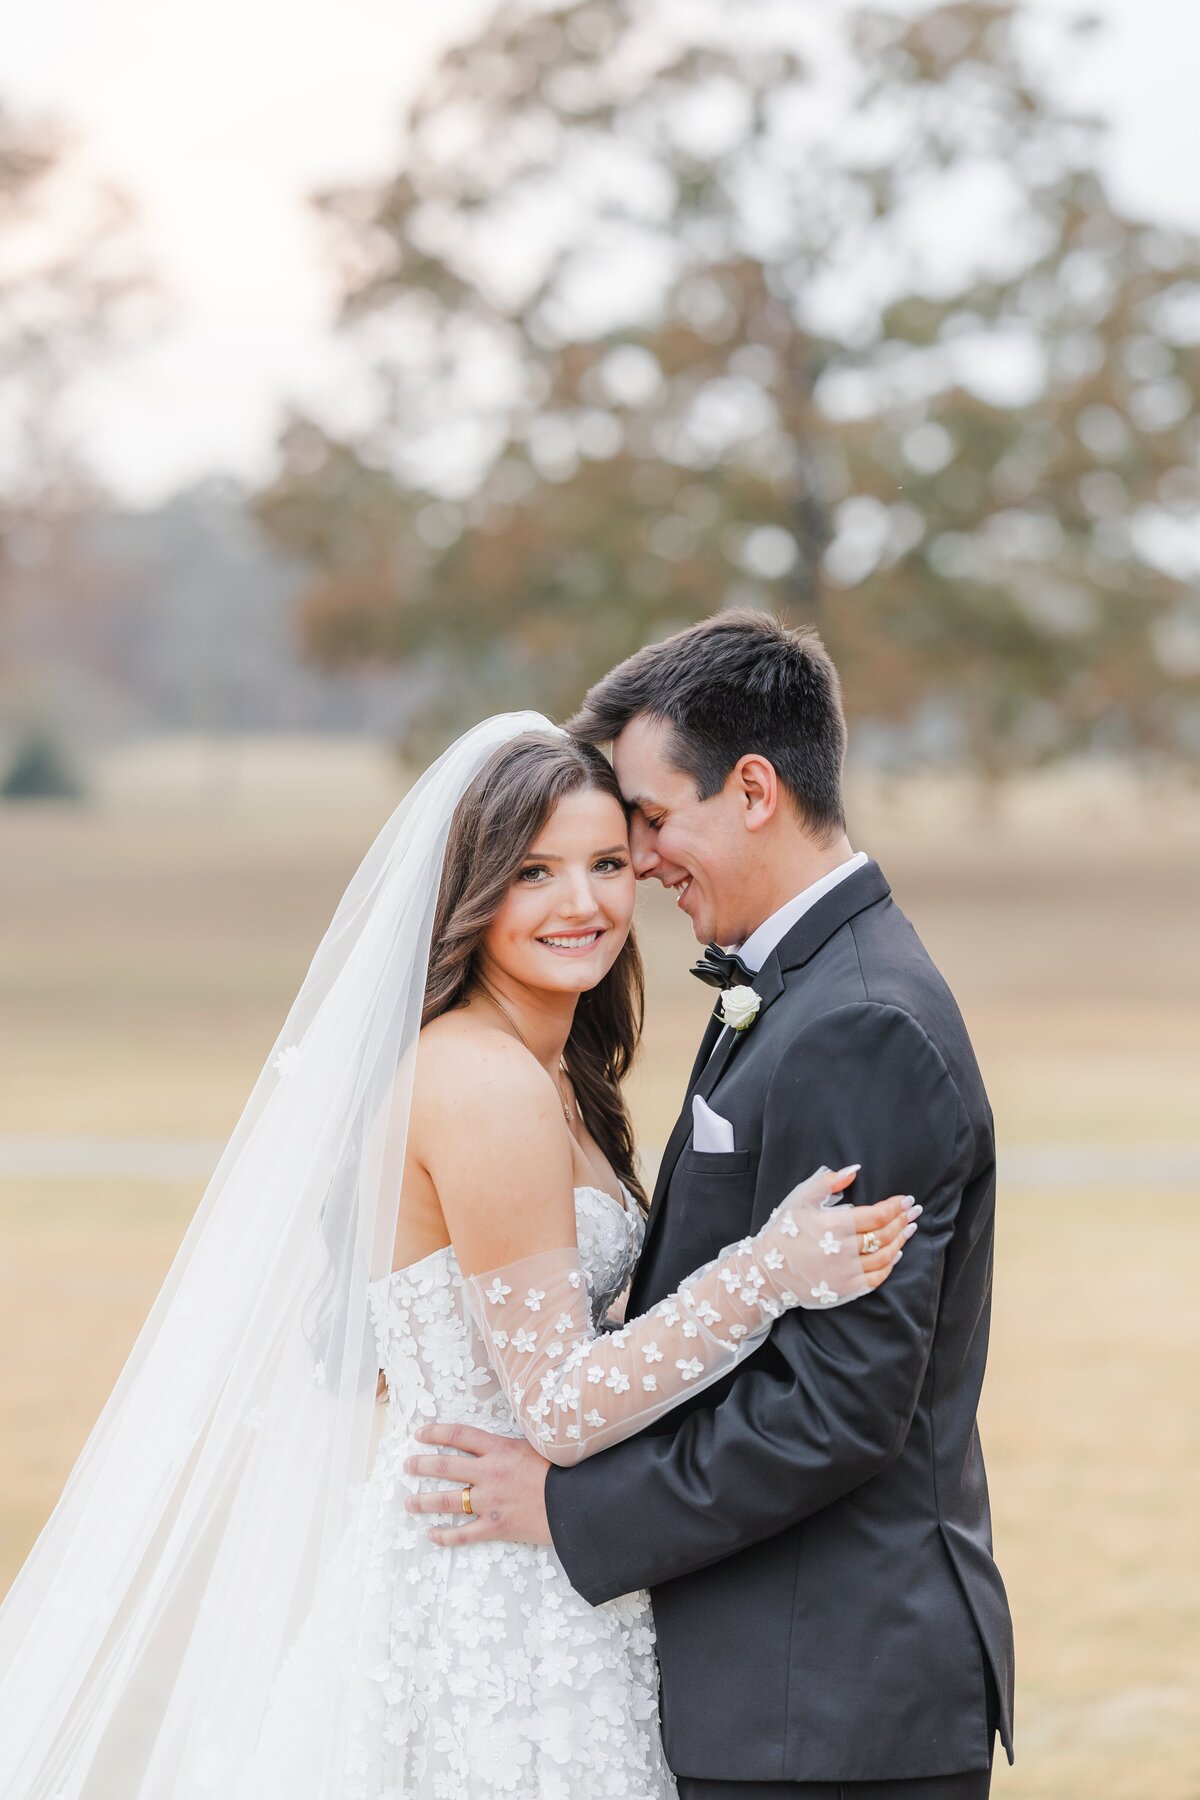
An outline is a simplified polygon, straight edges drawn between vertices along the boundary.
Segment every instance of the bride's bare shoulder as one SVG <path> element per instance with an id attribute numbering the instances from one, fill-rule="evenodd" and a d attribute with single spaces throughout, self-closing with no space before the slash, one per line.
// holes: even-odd
<path id="1" fill-rule="evenodd" d="M 465 1060 L 473 1062 L 524 1056 L 529 1061 L 528 1053 L 502 1022 L 473 1007 L 459 1006 L 441 1014 L 423 1027 L 418 1038 L 418 1069 L 423 1062 L 431 1068 Z"/>
<path id="2" fill-rule="evenodd" d="M 413 1113 L 438 1114 L 451 1104 L 461 1111 L 475 1112 L 515 1101 L 540 1109 L 542 1104 L 557 1108 L 557 1095 L 552 1080 L 527 1049 L 500 1023 L 471 1008 L 462 1007 L 443 1014 L 426 1025 L 420 1033 L 414 1074 Z"/>
<path id="3" fill-rule="evenodd" d="M 445 1226 L 465 1268 L 488 1268 L 511 1259 L 514 1220 L 521 1218 L 530 1229 L 547 1227 L 552 1242 L 568 1242 L 572 1219 L 572 1153 L 556 1085 L 524 1045 L 501 1027 L 464 1009 L 433 1021 L 420 1035 L 415 1066 L 409 1151 L 435 1187 Z"/>

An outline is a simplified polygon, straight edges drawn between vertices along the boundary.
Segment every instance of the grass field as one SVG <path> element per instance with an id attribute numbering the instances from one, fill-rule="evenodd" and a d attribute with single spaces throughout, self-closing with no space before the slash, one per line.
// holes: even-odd
<path id="1" fill-rule="evenodd" d="M 1187 793 L 1033 783 L 991 817 L 955 785 L 856 789 L 851 835 L 881 860 L 897 894 L 957 991 L 980 1054 L 1005 1150 L 1066 1146 L 1119 1155 L 1136 1172 L 1128 1188 L 1001 1184 L 993 1345 L 983 1417 L 999 1558 L 1017 1615 L 1019 1764 L 999 1771 L 994 1790 L 1006 1800 L 1200 1800 L 1200 1430 L 1195 1187 L 1163 1181 L 1161 1153 L 1200 1150 L 1200 809 Z M 344 807 L 306 805 L 301 793 L 266 816 L 250 804 L 221 817 L 199 808 L 0 812 L 0 1133 L 218 1138 L 228 1134 L 342 887 L 383 815 L 375 790 Z M 0 1178 L 0 1587 L 19 1566 L 109 1388 L 199 1195 L 199 1182 Z M 706 993 L 686 976 L 692 941 L 662 896 L 652 892 L 640 908 L 651 1020 L 632 1099 L 644 1143 L 663 1142 L 707 1006 Z"/>

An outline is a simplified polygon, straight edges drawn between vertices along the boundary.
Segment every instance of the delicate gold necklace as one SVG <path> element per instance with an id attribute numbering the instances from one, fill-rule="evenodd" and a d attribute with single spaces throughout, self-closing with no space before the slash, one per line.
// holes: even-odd
<path id="1" fill-rule="evenodd" d="M 481 981 L 480 986 L 484 995 L 504 1016 L 526 1049 L 539 1060 L 517 1022 L 509 1011 L 490 990 Z M 560 1087 L 559 1096 L 566 1122 L 570 1125 L 574 1125 L 576 1116 L 570 1101 L 564 1097 Z M 559 1069 L 569 1085 L 570 1078 L 564 1056 L 559 1055 Z"/>

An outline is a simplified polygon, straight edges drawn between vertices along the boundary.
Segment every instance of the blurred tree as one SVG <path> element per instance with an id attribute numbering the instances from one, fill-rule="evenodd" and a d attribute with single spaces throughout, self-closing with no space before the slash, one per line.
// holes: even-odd
<path id="1" fill-rule="evenodd" d="M 592 0 L 550 6 L 508 1 L 471 40 L 448 53 L 409 114 L 401 170 L 388 181 L 320 196 L 340 261 L 344 322 L 367 373 L 367 427 L 338 436 L 302 417 L 284 432 L 280 476 L 259 502 L 267 528 L 318 570 L 302 614 L 309 649 L 329 664 L 424 658 L 428 726 L 439 731 L 496 705 L 536 702 L 561 715 L 612 659 L 726 603 L 762 604 L 821 624 L 858 714 L 908 724 L 907 745 L 968 756 L 989 773 L 1088 743 L 1177 747 L 1196 709 L 1200 632 L 1190 547 L 1200 486 L 1194 402 L 1200 371 L 1200 245 L 1126 216 L 1097 171 L 1098 128 L 1056 95 L 1034 18 L 1009 0 L 960 0 L 912 13 Z"/>
<path id="2" fill-rule="evenodd" d="M 51 525 L 74 512 L 94 493 L 92 480 L 73 449 L 63 407 L 73 383 L 130 332 L 146 330 L 156 298 L 134 244 L 131 207 L 121 194 L 89 174 L 71 138 L 57 126 L 19 121 L 0 103 L 0 588 L 8 571 L 38 563 Z"/>
<path id="3" fill-rule="evenodd" d="M 18 743 L 8 770 L 0 782 L 0 797 L 9 800 L 77 800 L 83 798 L 83 788 L 63 749 L 54 738 L 36 729 Z"/>

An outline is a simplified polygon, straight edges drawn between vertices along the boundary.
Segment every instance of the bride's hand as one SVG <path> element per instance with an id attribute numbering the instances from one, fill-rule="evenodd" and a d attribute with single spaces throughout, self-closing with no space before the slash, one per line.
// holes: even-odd
<path id="1" fill-rule="evenodd" d="M 823 1168 L 795 1187 L 774 1211 L 773 1220 L 782 1221 L 789 1212 L 795 1229 L 812 1239 L 830 1273 L 830 1281 L 844 1269 L 830 1260 L 849 1250 L 853 1239 L 861 1282 L 853 1282 L 854 1291 L 878 1288 L 888 1277 L 916 1229 L 923 1209 L 911 1195 L 893 1196 L 871 1205 L 832 1206 L 833 1198 L 853 1185 L 861 1164 L 834 1171 Z M 839 1292 L 849 1292 L 843 1281 Z"/>

